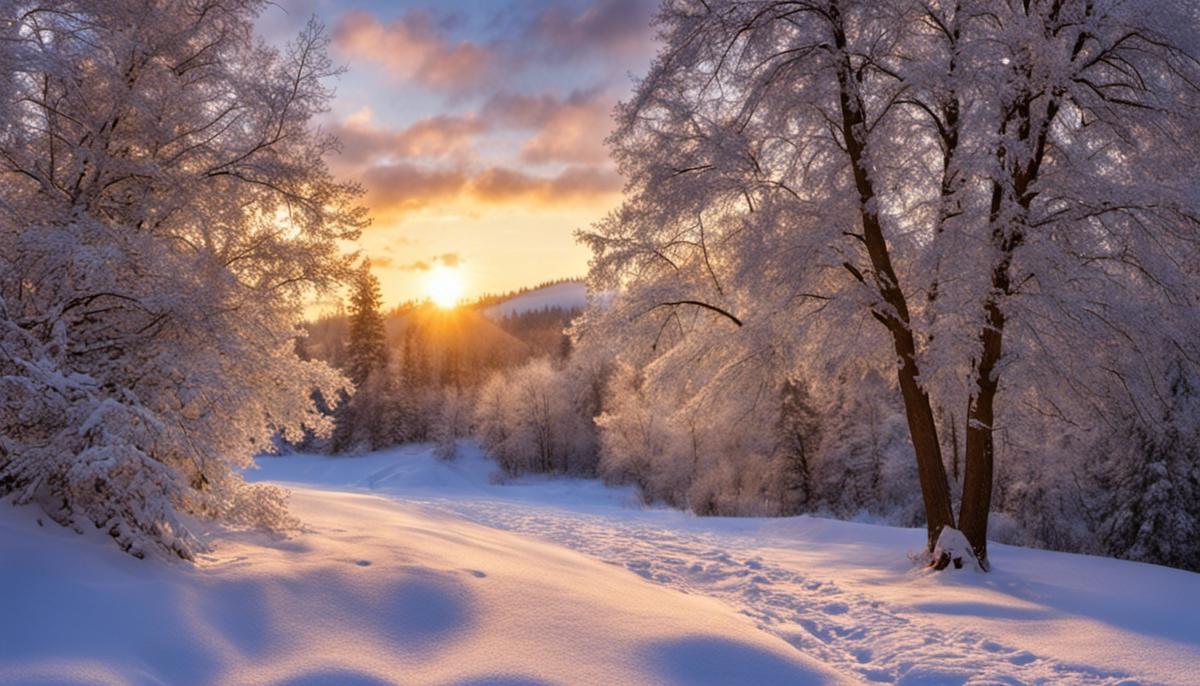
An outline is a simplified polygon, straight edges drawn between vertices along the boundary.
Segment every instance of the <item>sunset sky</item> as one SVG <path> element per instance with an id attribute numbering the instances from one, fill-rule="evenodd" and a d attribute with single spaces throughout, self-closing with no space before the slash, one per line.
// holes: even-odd
<path id="1" fill-rule="evenodd" d="M 327 25 L 334 39 L 333 58 L 350 70 L 337 84 L 337 97 L 324 123 L 342 139 L 343 153 L 330 161 L 338 174 L 361 181 L 375 221 L 359 241 L 382 282 L 386 306 L 425 294 L 432 269 L 459 266 L 467 296 L 508 290 L 554 278 L 584 275 L 588 252 L 574 242 L 573 231 L 589 225 L 617 203 L 621 184 L 602 142 L 611 128 L 610 110 L 631 91 L 632 77 L 646 71 L 654 51 L 651 17 L 656 0 L 478 0 L 339 2 L 328 0 L 283 0 L 260 17 L 260 28 L 272 43 L 283 43 L 314 14 Z"/>

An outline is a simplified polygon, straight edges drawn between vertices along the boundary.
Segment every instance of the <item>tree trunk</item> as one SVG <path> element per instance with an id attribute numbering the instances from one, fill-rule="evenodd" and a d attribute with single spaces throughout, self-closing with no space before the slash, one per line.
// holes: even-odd
<path id="1" fill-rule="evenodd" d="M 998 383 L 997 364 L 1001 356 L 1004 316 L 995 300 L 989 300 L 986 308 L 987 324 L 980 334 L 981 358 L 976 369 L 975 388 L 969 403 L 966 435 L 965 466 L 959 522 L 961 530 L 969 543 L 980 567 L 986 571 L 989 567 L 987 556 L 987 529 L 993 483 L 994 466 L 993 451 L 994 404 Z"/>
<path id="2" fill-rule="evenodd" d="M 1023 244 L 1030 209 L 1035 195 L 1034 189 L 1047 151 L 1051 127 L 1061 106 L 1063 90 L 1053 90 L 1042 117 L 1036 118 L 1034 100 L 1043 95 L 1028 87 L 1017 98 L 1003 118 L 999 134 L 1002 142 L 1011 124 L 1016 126 L 1018 144 L 1015 158 L 1003 142 L 997 150 L 997 166 L 1006 172 L 1009 195 L 998 180 L 993 182 L 990 214 L 993 242 L 1000 255 L 991 275 L 992 290 L 985 304 L 985 323 L 979 334 L 980 355 L 976 371 L 975 388 L 969 403 L 963 491 L 959 520 L 962 530 L 982 568 L 987 570 L 987 529 L 994 474 L 993 444 L 994 403 L 1000 376 L 996 366 L 1001 358 L 1005 318 L 999 303 L 1013 292 L 1010 270 L 1015 250 Z M 1069 54 L 1072 61 L 1078 58 L 1087 42 L 1088 33 L 1080 31 Z M 1047 22 L 1058 22 L 1063 3 L 1053 3 Z M 1032 84 L 1034 79 L 1028 67 L 1021 67 L 1018 76 L 1022 83 Z M 1094 10 L 1093 3 L 1086 3 L 1085 16 L 1090 17 Z M 1023 9 L 1030 15 L 1030 4 L 1026 2 Z"/>
<path id="3" fill-rule="evenodd" d="M 928 549 L 931 553 L 944 527 L 955 527 L 952 506 L 932 408 L 928 394 L 920 385 L 915 343 L 906 298 L 900 286 L 883 233 L 877 209 L 878 199 L 867 165 L 865 152 L 866 144 L 865 108 L 857 89 L 837 2 L 831 4 L 830 20 L 840 61 L 837 73 L 839 84 L 843 136 L 859 197 L 860 216 L 863 232 L 861 239 L 867 251 L 874 277 L 873 284 L 886 306 L 873 309 L 871 314 L 886 327 L 891 335 L 898 364 L 897 374 L 917 463 L 926 516 Z M 865 282 L 862 272 L 847 263 L 847 268 L 859 280 Z M 935 567 L 943 568 L 949 560 L 934 560 Z"/>

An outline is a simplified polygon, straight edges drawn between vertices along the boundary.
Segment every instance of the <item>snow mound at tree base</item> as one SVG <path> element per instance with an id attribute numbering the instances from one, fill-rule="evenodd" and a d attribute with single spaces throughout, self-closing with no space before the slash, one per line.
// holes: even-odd
<path id="1" fill-rule="evenodd" d="M 357 686 L 391 684 L 787 684 L 838 683 L 843 679 L 716 601 L 648 584 L 630 572 L 553 545 L 473 524 L 448 514 L 373 496 L 301 489 L 293 494 L 292 505 L 307 529 L 289 540 L 256 534 L 220 534 L 197 565 L 138 560 L 118 552 L 102 535 L 80 537 L 53 524 L 38 528 L 33 509 L 2 507 L 0 520 L 0 585 L 8 589 L 0 619 L 0 684 L 332 684 Z"/>

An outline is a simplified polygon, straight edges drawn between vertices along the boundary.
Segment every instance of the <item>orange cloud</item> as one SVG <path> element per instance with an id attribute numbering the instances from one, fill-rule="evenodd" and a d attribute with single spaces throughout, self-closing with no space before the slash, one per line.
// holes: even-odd
<path id="1" fill-rule="evenodd" d="M 394 258 L 387 256 L 373 256 L 368 258 L 368 264 L 372 267 L 384 268 L 384 269 L 392 267 L 394 264 Z"/>
<path id="2" fill-rule="evenodd" d="M 412 10 L 386 25 L 366 11 L 354 10 L 344 16 L 334 31 L 335 45 L 349 56 L 370 60 L 386 67 L 399 78 L 439 88 L 459 89 L 482 80 L 494 59 L 493 50 L 469 41 L 454 41 L 447 37 L 428 10 Z"/>
<path id="3" fill-rule="evenodd" d="M 428 271 L 438 264 L 451 268 L 459 266 L 464 260 L 458 252 L 450 252 L 434 256 L 426 260 L 419 260 L 409 263 L 396 266 L 396 269 L 403 271 Z M 391 266 L 390 260 L 388 265 Z"/>
<path id="4" fill-rule="evenodd" d="M 402 215 L 437 205 L 463 200 L 487 204 L 497 204 L 519 201 L 549 205 L 594 202 L 614 195 L 621 190 L 621 178 L 609 168 L 589 166 L 570 167 L 555 176 L 538 176 L 507 167 L 491 167 L 473 175 L 461 169 L 430 168 L 405 163 L 373 166 L 363 174 L 369 204 L 377 212 L 393 215 Z M 436 258 L 451 267 L 452 256 L 444 255 Z"/>
<path id="5" fill-rule="evenodd" d="M 367 190 L 367 202 L 374 209 L 401 213 L 414 211 L 438 202 L 452 199 L 461 193 L 469 178 L 461 171 L 450 169 L 430 169 L 407 163 L 371 166 L 363 174 L 363 182 Z"/>
<path id="6" fill-rule="evenodd" d="M 571 167 L 554 177 L 542 177 L 507 168 L 494 167 L 484 171 L 472 180 L 471 192 L 480 200 L 492 202 L 505 202 L 515 200 L 533 200 L 549 204 L 576 201 L 592 200 L 620 192 L 622 179 L 612 170 L 589 167 Z"/>
<path id="7" fill-rule="evenodd" d="M 468 155 L 472 152 L 473 138 L 487 131 L 488 126 L 475 116 L 440 115 L 421 120 L 403 129 L 397 130 L 375 126 L 370 109 L 364 109 L 329 129 L 340 141 L 342 148 L 338 162 L 347 165 L 369 164 L 389 159 L 444 157 L 454 155 Z"/>

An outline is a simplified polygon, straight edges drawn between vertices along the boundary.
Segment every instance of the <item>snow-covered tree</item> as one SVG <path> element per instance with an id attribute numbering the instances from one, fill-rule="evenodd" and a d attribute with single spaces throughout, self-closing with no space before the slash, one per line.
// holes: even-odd
<path id="1" fill-rule="evenodd" d="M 262 3 L 249 0 L 178 2 L 7 0 L 0 4 L 0 332 L 0 496 L 38 505 L 64 526 L 101 528 L 135 556 L 158 548 L 188 559 L 203 545 L 190 533 L 191 516 L 208 517 L 239 525 L 284 526 L 289 520 L 279 488 L 245 484 L 237 469 L 250 466 L 255 453 L 270 449 L 275 434 L 298 439 L 302 427 L 329 428 L 311 400 L 313 388 L 329 399 L 341 392 L 344 380 L 323 363 L 300 361 L 295 352 L 296 324 L 305 295 L 346 279 L 350 264 L 340 256 L 338 241 L 353 238 L 365 222 L 353 187 L 333 180 L 321 159 L 335 144 L 309 124 L 332 95 L 324 81 L 336 72 L 325 55 L 327 38 L 313 23 L 283 52 L 270 49 L 253 37 L 253 20 Z"/>
<path id="2" fill-rule="evenodd" d="M 820 381 L 865 358 L 892 367 L 915 458 L 931 552 L 943 528 L 960 526 L 984 568 L 997 430 L 1019 431 L 1019 414 L 1000 401 L 1010 389 L 1041 384 L 1040 413 L 1088 412 L 1115 399 L 1140 408 L 1154 404 L 1163 361 L 1138 354 L 1153 332 L 1199 360 L 1196 271 L 1200 198 L 1194 172 L 1200 157 L 1198 15 L 1188 3 L 1109 0 L 675 0 L 665 3 L 657 19 L 664 46 L 633 98 L 620 107 L 611 146 L 628 185 L 626 204 L 581 237 L 593 248 L 591 288 L 620 294 L 603 312 L 590 313 L 588 325 L 630 345 L 653 343 L 665 351 L 661 371 L 706 358 L 701 386 L 720 389 L 757 359 L 774 358 L 787 375 Z M 960 422 L 964 441 L 961 510 L 954 514 L 938 420 Z"/>
<path id="3" fill-rule="evenodd" d="M 857 373 L 847 369 L 827 387 L 828 398 L 814 472 L 815 508 L 843 518 L 851 518 L 864 513 L 901 526 L 914 526 L 920 523 L 919 490 L 903 414 L 897 401 L 895 388 L 875 369 L 868 368 Z"/>
<path id="4" fill-rule="evenodd" d="M 336 426 L 329 446 L 335 452 L 343 452 L 378 449 L 400 442 L 407 433 L 402 400 L 398 387 L 398 370 L 390 368 L 385 327 L 381 311 L 382 301 L 379 281 L 370 271 L 369 263 L 364 260 L 355 271 L 350 287 L 346 349 L 347 367 L 346 372 L 356 389 L 354 395 L 338 409 L 335 415 Z"/>
<path id="5" fill-rule="evenodd" d="M 549 359 L 537 358 L 517 368 L 496 373 L 481 387 L 476 407 L 476 432 L 484 449 L 494 457 L 506 474 L 541 473 L 593 474 L 597 459 L 597 436 L 594 418 L 599 411 L 595 389 L 598 375 L 603 374 L 603 369 L 579 363 L 557 368 Z"/>
<path id="6" fill-rule="evenodd" d="M 358 385 L 351 397 L 340 405 L 334 413 L 335 427 L 328 443 L 328 449 L 334 453 L 359 452 L 374 450 L 398 444 L 407 439 L 411 426 L 404 411 L 405 394 L 397 385 L 397 373 L 392 367 L 371 371 L 365 381 Z"/>
<path id="7" fill-rule="evenodd" d="M 1120 557 L 1200 571 L 1200 378 L 1185 365 L 1176 363 L 1165 383 L 1166 405 L 1156 416 L 1130 417 L 1118 424 L 1104 446 L 1110 450 L 1089 467 L 1097 486 L 1086 503 L 1093 515 L 1100 544 L 1105 552 Z"/>
<path id="8" fill-rule="evenodd" d="M 436 414 L 433 418 L 430 438 L 435 442 L 434 451 L 437 456 L 446 460 L 454 459 L 457 455 L 457 440 L 469 435 L 471 415 L 470 404 L 471 399 L 468 393 L 452 386 L 442 387 L 436 397 Z"/>

